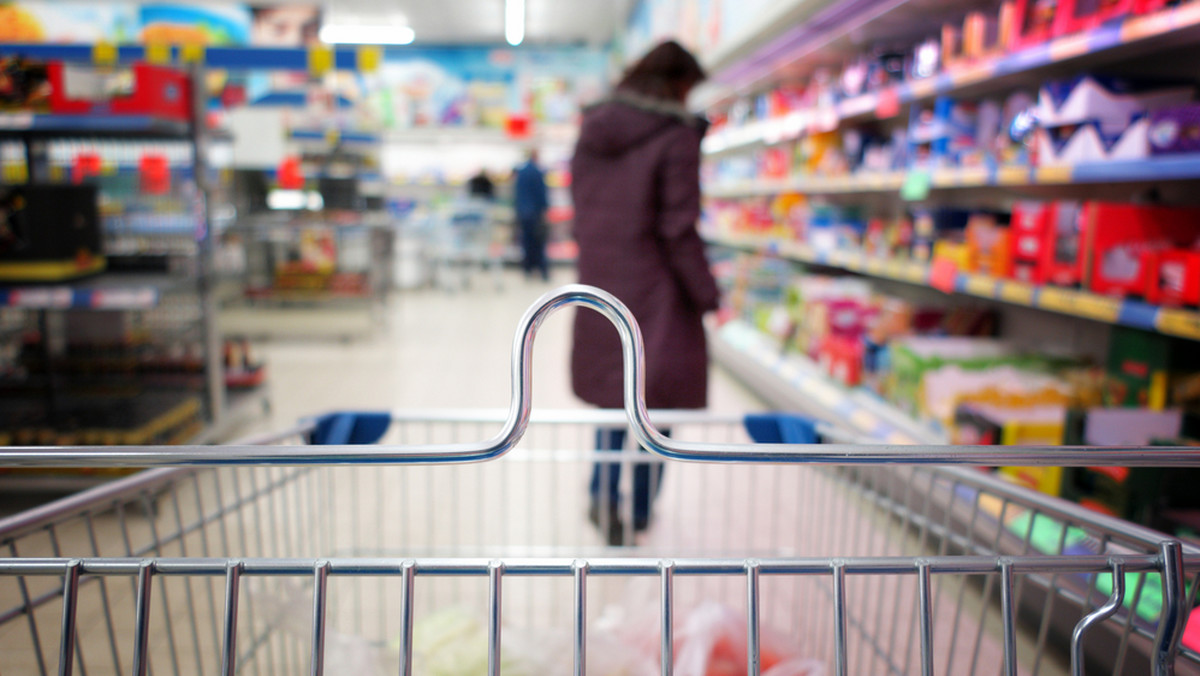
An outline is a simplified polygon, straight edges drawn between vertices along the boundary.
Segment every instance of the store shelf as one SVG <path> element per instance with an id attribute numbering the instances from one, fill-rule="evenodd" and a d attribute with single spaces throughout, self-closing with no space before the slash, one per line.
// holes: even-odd
<path id="1" fill-rule="evenodd" d="M 902 83 L 876 92 L 841 101 L 834 107 L 798 112 L 786 118 L 764 121 L 712 134 L 705 142 L 709 152 L 722 152 L 752 145 L 790 140 L 805 132 L 830 130 L 849 119 L 888 119 L 901 113 L 901 106 L 943 95 L 983 95 L 1013 89 L 1013 79 L 1031 79 L 1062 64 L 1071 63 L 1081 68 L 1110 61 L 1131 49 L 1158 50 L 1194 43 L 1200 36 L 1200 5 L 1189 3 L 1151 14 L 1108 22 L 1094 29 L 1058 38 L 1039 45 L 986 60 L 954 68 L 930 78 Z M 769 69 L 778 69 L 789 57 L 776 55 Z M 810 52 L 819 51 L 828 44 L 813 45 L 811 37 L 805 47 Z M 825 43 L 831 43 L 838 32 L 831 28 Z M 886 19 L 893 9 L 880 15 Z"/>
<path id="2" fill-rule="evenodd" d="M 127 274 L 109 273 L 71 283 L 0 287 L 0 307 L 59 310 L 67 309 L 122 310 L 147 310 L 158 306 L 165 291 L 182 283 L 180 277 L 163 274 Z"/>
<path id="3" fill-rule="evenodd" d="M 862 194 L 899 192 L 915 173 L 929 174 L 929 189 L 945 190 L 991 188 L 1013 188 L 1078 184 L 1133 183 L 1147 183 L 1169 181 L 1200 180 L 1200 154 L 1148 159 L 1029 168 L 1023 167 L 985 167 L 867 173 L 830 177 L 808 176 L 785 180 L 758 180 L 733 182 L 705 187 L 705 196 L 716 198 L 733 198 L 763 196 L 789 192 L 812 194 Z"/>
<path id="4" fill-rule="evenodd" d="M 142 115 L 65 115 L 22 113 L 2 113 L 0 117 L 0 139 L 7 137 L 60 137 L 75 136 L 153 139 L 189 139 L 189 124 L 183 122 Z"/>
<path id="5" fill-rule="evenodd" d="M 380 143 L 380 135 L 372 133 L 354 130 L 347 130 L 333 129 L 329 130 L 317 129 L 295 129 L 290 132 L 290 140 L 301 142 L 318 142 L 330 145 L 339 142 L 353 144 L 375 145 Z"/>
<path id="6" fill-rule="evenodd" d="M 827 421 L 857 436 L 865 437 L 881 443 L 902 444 L 941 444 L 947 442 L 941 434 L 915 421 L 865 389 L 847 388 L 833 381 L 813 362 L 805 356 L 793 353 L 783 354 L 777 343 L 744 321 L 735 319 L 709 331 L 711 348 L 715 359 L 739 378 L 767 397 L 772 405 L 791 410 L 799 410 Z"/>
<path id="7" fill-rule="evenodd" d="M 711 244 L 768 253 L 798 262 L 837 268 L 873 277 L 898 281 L 1042 310 L 1112 324 L 1118 324 L 1194 340 L 1200 340 L 1200 311 L 1161 307 L 1130 299 L 1120 299 L 1078 290 L 1051 286 L 1036 286 L 1012 280 L 1002 280 L 987 276 L 960 272 L 955 274 L 952 285 L 933 286 L 931 266 L 918 262 L 880 259 L 851 251 L 818 251 L 803 243 L 760 237 L 740 237 L 736 238 L 709 238 Z"/>
<path id="8" fill-rule="evenodd" d="M 123 63 L 146 61 L 183 65 L 196 64 L 216 69 L 241 70 L 308 71 L 320 72 L 330 68 L 338 70 L 370 70 L 381 61 L 380 47 L 373 46 L 328 48 L 320 45 L 309 48 L 265 47 L 170 47 L 161 54 L 147 54 L 155 48 L 138 45 L 106 46 L 86 44 L 7 43 L 0 49 L 0 53 L 22 55 L 28 58 L 90 64 Z"/>

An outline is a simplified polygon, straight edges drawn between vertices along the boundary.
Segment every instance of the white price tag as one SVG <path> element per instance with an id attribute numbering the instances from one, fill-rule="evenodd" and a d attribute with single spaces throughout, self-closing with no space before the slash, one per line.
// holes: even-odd
<path id="1" fill-rule="evenodd" d="M 158 296 L 155 289 L 143 288 L 141 289 L 111 289 L 93 292 L 91 306 L 98 309 L 146 309 L 154 306 Z"/>
<path id="2" fill-rule="evenodd" d="M 29 308 L 65 308 L 71 306 L 73 298 L 72 291 L 68 288 L 30 288 L 13 291 L 11 297 L 13 306 Z"/>
<path id="3" fill-rule="evenodd" d="M 34 116 L 32 113 L 13 113 L 11 114 L 0 114 L 0 129 L 29 129 L 33 126 Z"/>

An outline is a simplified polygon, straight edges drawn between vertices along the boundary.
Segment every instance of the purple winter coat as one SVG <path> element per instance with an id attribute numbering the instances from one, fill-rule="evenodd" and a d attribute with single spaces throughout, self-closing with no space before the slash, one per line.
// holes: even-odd
<path id="1" fill-rule="evenodd" d="M 587 109 L 571 166 L 579 281 L 611 292 L 631 309 L 645 338 L 647 403 L 650 408 L 701 408 L 706 406 L 708 357 L 702 315 L 717 308 L 719 293 L 695 225 L 700 214 L 699 162 L 700 144 L 707 123 L 674 104 L 645 99 L 618 92 L 613 98 Z M 623 376 L 619 337 L 614 327 L 601 315 L 587 308 L 576 311 L 572 357 L 572 383 L 575 394 L 588 403 L 605 408 L 623 407 Z"/>

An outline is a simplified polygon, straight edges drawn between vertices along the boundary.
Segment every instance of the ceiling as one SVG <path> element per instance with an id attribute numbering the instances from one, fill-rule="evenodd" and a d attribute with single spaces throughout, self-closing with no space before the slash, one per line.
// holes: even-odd
<path id="1" fill-rule="evenodd" d="M 505 0 L 338 0 L 325 5 L 326 16 L 337 21 L 359 21 L 386 23 L 398 15 L 405 18 L 416 34 L 416 44 L 504 43 Z M 526 0 L 526 44 L 584 43 L 598 45 L 607 43 L 613 36 L 617 26 L 624 23 L 631 0 Z"/>

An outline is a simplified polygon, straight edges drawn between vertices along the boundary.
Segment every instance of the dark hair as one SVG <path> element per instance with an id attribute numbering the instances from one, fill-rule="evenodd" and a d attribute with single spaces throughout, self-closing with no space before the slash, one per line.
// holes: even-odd
<path id="1" fill-rule="evenodd" d="M 681 101 L 693 86 L 706 79 L 706 74 L 694 56 L 677 42 L 670 40 L 660 44 L 652 49 L 626 71 L 616 89 L 634 93 L 653 98 L 674 101 Z"/>

